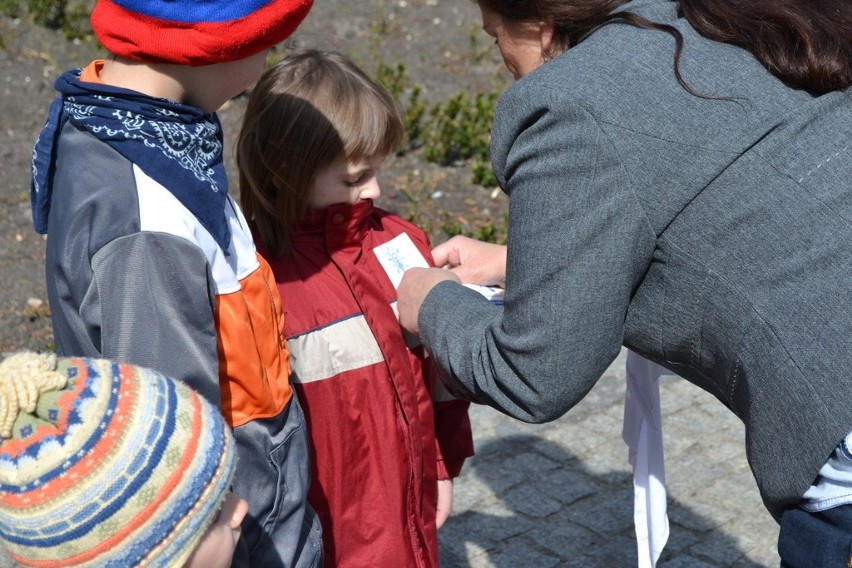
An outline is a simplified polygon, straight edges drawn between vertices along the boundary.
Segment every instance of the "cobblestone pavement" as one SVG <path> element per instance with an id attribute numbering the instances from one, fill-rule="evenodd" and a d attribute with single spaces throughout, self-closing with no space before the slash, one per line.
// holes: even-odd
<path id="1" fill-rule="evenodd" d="M 471 410 L 477 455 L 469 460 L 455 485 L 454 514 L 439 533 L 443 568 L 502 568 L 574 566 L 581 567 L 627 567 L 637 565 L 632 516 L 632 475 L 621 433 L 625 379 L 623 351 L 588 396 L 558 421 L 542 425 L 527 425 L 480 405 Z M 778 526 L 763 507 L 744 455 L 744 434 L 740 421 L 713 397 L 679 377 L 661 378 L 662 413 L 671 536 L 658 564 L 659 568 L 764 567 L 779 566 L 776 544 Z"/>

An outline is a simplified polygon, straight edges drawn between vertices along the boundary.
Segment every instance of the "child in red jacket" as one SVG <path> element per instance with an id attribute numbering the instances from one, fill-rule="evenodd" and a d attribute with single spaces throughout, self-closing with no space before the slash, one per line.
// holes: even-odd
<path id="1" fill-rule="evenodd" d="M 323 524 L 326 567 L 436 567 L 438 562 L 436 531 L 452 509 L 452 478 L 458 475 L 465 458 L 473 454 L 467 402 L 452 398 L 442 387 L 422 346 L 407 343 L 396 317 L 396 262 L 411 253 L 423 264 L 431 264 L 430 244 L 424 232 L 403 219 L 372 205 L 381 192 L 376 177 L 385 157 L 398 150 L 404 139 L 403 125 L 393 99 L 344 56 L 333 53 L 308 51 L 290 56 L 262 76 L 251 95 L 237 145 L 242 205 L 254 228 L 260 252 L 270 262 L 281 295 L 295 388 L 305 411 L 313 451 L 314 480 L 308 498 Z"/>

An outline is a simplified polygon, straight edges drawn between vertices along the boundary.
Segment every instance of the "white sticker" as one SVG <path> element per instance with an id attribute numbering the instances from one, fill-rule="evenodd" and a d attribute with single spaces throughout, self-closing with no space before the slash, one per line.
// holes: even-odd
<path id="1" fill-rule="evenodd" d="M 403 233 L 391 240 L 372 249 L 387 274 L 394 288 L 398 288 L 404 272 L 409 268 L 418 267 L 429 267 L 428 263 L 407 234 Z"/>
<path id="2" fill-rule="evenodd" d="M 404 273 L 407 269 L 415 267 L 429 267 L 428 263 L 407 234 L 403 233 L 391 240 L 374 248 L 373 250 L 381 265 L 385 271 L 394 287 L 397 289 Z M 503 305 L 504 290 L 500 288 L 470 284 L 465 284 L 465 286 L 476 291 L 484 296 L 492 303 L 496 305 Z"/>

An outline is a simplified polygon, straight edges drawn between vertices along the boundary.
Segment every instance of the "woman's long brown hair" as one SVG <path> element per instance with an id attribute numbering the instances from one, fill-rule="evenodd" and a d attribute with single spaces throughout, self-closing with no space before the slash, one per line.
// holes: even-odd
<path id="1" fill-rule="evenodd" d="M 739 46 L 751 52 L 771 72 L 793 88 L 802 89 L 816 95 L 847 88 L 852 84 L 852 0 L 677 0 L 680 12 L 700 34 L 714 40 Z M 536 21 L 545 20 L 554 22 L 556 48 L 567 49 L 581 42 L 596 29 L 610 23 L 621 22 L 644 28 L 663 31 L 673 36 L 676 42 L 674 65 L 678 81 L 689 91 L 695 93 L 681 78 L 678 66 L 684 38 L 675 27 L 653 22 L 628 11 L 612 12 L 628 0 L 475 0 L 480 4 L 497 13 L 508 21 Z"/>
<path id="2" fill-rule="evenodd" d="M 768 70 L 791 86 L 817 94 L 844 89 L 852 85 L 852 1 L 843 0 L 679 0 L 682 13 L 699 32 L 709 38 L 739 46 L 751 52 Z"/>

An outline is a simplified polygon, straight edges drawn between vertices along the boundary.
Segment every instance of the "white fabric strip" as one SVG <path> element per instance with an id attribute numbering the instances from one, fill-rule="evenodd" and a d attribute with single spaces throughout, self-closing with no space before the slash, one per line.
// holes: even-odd
<path id="1" fill-rule="evenodd" d="M 669 534 L 666 494 L 659 384 L 660 375 L 673 374 L 666 369 L 628 350 L 626 365 L 626 387 L 624 416 L 622 437 L 629 449 L 629 461 L 633 467 L 634 497 L 634 521 L 637 543 L 639 568 L 654 568 L 667 541 Z"/>
<path id="2" fill-rule="evenodd" d="M 340 373 L 365 367 L 384 361 L 382 352 L 363 315 L 354 316 L 308 332 L 288 340 L 294 382 L 305 383 L 327 379 Z"/>
<path id="3" fill-rule="evenodd" d="M 136 180 L 141 231 L 163 232 L 184 238 L 195 244 L 204 251 L 210 265 L 216 288 L 216 293 L 221 295 L 241 291 L 240 281 L 259 268 L 252 237 L 245 219 L 239 208 L 235 207 L 230 197 L 226 212 L 232 236 L 229 256 L 222 250 L 210 234 L 200 223 L 197 218 L 164 187 L 134 165 L 133 169 Z"/>

